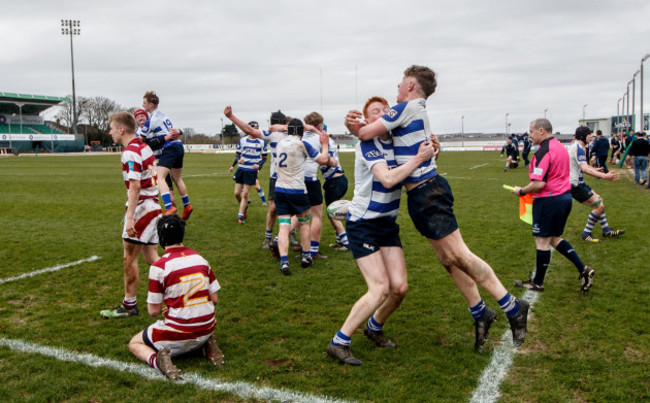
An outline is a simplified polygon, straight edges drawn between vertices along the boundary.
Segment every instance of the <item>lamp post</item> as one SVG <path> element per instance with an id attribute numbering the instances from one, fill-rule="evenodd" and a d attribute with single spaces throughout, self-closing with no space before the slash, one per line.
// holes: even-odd
<path id="1" fill-rule="evenodd" d="M 584 104 L 583 107 L 583 124 L 585 120 L 585 114 L 586 108 L 588 105 L 589 104 Z"/>
<path id="2" fill-rule="evenodd" d="M 633 82 L 633 80 L 631 80 L 627 83 L 626 87 L 627 103 L 627 112 L 628 118 L 630 115 L 630 87 L 629 87 Z M 634 124 L 634 119 L 631 120 L 633 121 L 628 123 L 630 123 L 630 128 L 633 132 L 634 131 L 634 127 L 633 122 Z M 632 109 L 632 114 L 634 114 L 634 109 Z"/>
<path id="3" fill-rule="evenodd" d="M 461 146 L 464 147 L 464 115 L 462 115 L 461 118 Z"/>
<path id="4" fill-rule="evenodd" d="M 617 110 L 616 123 L 615 127 L 616 129 L 616 133 L 620 133 L 620 103 L 622 99 L 623 98 L 619 98 L 617 101 Z"/>
<path id="5" fill-rule="evenodd" d="M 12 136 L 11 123 L 14 118 L 16 115 L 17 114 L 13 113 L 9 121 L 9 148 L 12 149 Z M 13 153 L 13 150 L 12 151 Z"/>
<path id="6" fill-rule="evenodd" d="M 61 31 L 62 35 L 70 35 L 71 60 L 72 82 L 72 97 L 73 123 L 72 121 L 74 135 L 77 135 L 77 129 L 76 122 L 77 124 L 76 103 L 76 93 L 75 89 L 74 68 L 73 43 L 73 35 L 80 35 L 80 20 L 61 20 Z"/>
<path id="7" fill-rule="evenodd" d="M 641 131 L 645 131 L 645 125 L 644 127 L 645 120 L 643 112 L 643 95 L 644 87 L 643 89 L 644 81 L 643 83 L 644 76 L 643 72 L 644 72 L 643 64 L 649 57 L 650 59 L 650 54 L 646 54 L 641 60 L 640 67 L 640 104 L 641 126 Z"/>
<path id="8" fill-rule="evenodd" d="M 506 113 L 505 116 L 505 126 L 506 136 L 504 137 L 508 137 L 508 117 L 510 113 Z"/>
<path id="9" fill-rule="evenodd" d="M 636 125 L 637 121 L 635 111 L 635 95 L 636 81 L 636 77 L 640 72 L 640 70 L 637 70 L 634 74 L 632 80 L 631 79 L 632 85 L 632 116 L 633 124 L 632 129 L 636 131 Z"/>
<path id="10" fill-rule="evenodd" d="M 626 118 L 625 113 L 626 97 L 627 93 L 624 93 L 622 96 L 622 102 L 621 113 L 623 116 L 623 124 L 625 124 L 627 117 Z"/>
<path id="11" fill-rule="evenodd" d="M 224 127 L 223 118 L 220 118 L 221 122 L 221 133 L 220 135 L 221 139 L 222 151 L 224 148 L 224 138 L 223 140 L 224 134 Z"/>
<path id="12" fill-rule="evenodd" d="M 546 119 L 547 118 L 547 114 L 548 108 L 547 108 L 545 109 L 544 110 L 544 118 Z"/>

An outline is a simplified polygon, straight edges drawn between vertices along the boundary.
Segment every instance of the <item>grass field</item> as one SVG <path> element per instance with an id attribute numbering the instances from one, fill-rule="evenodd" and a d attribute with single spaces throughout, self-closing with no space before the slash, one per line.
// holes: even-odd
<path id="1" fill-rule="evenodd" d="M 233 155 L 188 154 L 184 174 L 195 211 L 188 224 L 185 243 L 210 261 L 220 283 L 216 336 L 226 355 L 226 367 L 216 370 L 200 357 L 185 357 L 174 360 L 184 374 L 193 374 L 205 380 L 286 390 L 311 396 L 358 401 L 468 401 L 509 324 L 494 300 L 482 291 L 487 305 L 500 313 L 484 351 L 475 354 L 473 321 L 467 307 L 425 239 L 414 230 L 403 203 L 399 220 L 409 275 L 409 294 L 384 329 L 399 347 L 395 350 L 378 350 L 358 331 L 353 337 L 353 351 L 365 364 L 360 367 L 341 366 L 325 355 L 326 345 L 345 319 L 353 303 L 367 290 L 350 252 L 333 251 L 326 246 L 335 240 L 330 224 L 325 223 L 321 251 L 331 257 L 305 270 L 292 260 L 293 276 L 283 277 L 267 251 L 261 250 L 266 210 L 254 192 L 247 225 L 238 225 L 230 175 L 226 172 Z M 143 377 L 138 371 L 149 372 L 127 351 L 130 338 L 154 320 L 145 313 L 147 266 L 141 261 L 140 316 L 123 320 L 103 320 L 98 311 L 117 305 L 123 296 L 121 223 L 126 195 L 117 155 L 15 157 L 0 159 L 1 208 L 0 219 L 0 280 L 96 255 L 101 259 L 22 279 L 0 283 L 0 401 L 250 401 L 251 395 L 207 390 L 198 383 L 174 384 L 155 376 Z M 650 400 L 650 348 L 648 206 L 650 194 L 625 177 L 618 182 L 587 179 L 591 186 L 604 198 L 610 225 L 628 231 L 623 237 L 586 245 L 578 237 L 588 215 L 588 207 L 575 204 L 565 234 L 585 262 L 596 270 L 595 286 L 583 296 L 575 267 L 555 253 L 543 292 L 534 306 L 526 343 L 519 349 L 500 389 L 500 401 L 640 402 Z M 510 292 L 521 297 L 523 290 L 512 287 L 513 280 L 525 278 L 534 265 L 535 250 L 529 227 L 517 218 L 517 199 L 500 186 L 528 183 L 523 168 L 505 173 L 497 152 L 444 153 L 439 160 L 439 172 L 447 177 L 454 191 L 457 217 L 466 244 L 491 265 Z M 128 371 L 62 360 L 59 353 L 44 356 L 34 345 L 133 365 L 140 370 Z M 353 153 L 344 153 L 341 158 L 351 183 L 347 198 L 353 198 Z M 27 342 L 25 350 L 7 347 L 7 341 Z M 267 166 L 261 176 L 266 190 L 269 175 Z"/>

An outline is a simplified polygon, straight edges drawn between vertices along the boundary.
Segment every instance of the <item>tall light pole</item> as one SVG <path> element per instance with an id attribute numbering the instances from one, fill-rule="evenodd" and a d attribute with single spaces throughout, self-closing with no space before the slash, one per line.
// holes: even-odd
<path id="1" fill-rule="evenodd" d="M 72 123 L 73 127 L 73 131 L 76 136 L 77 133 L 77 125 L 76 102 L 76 92 L 75 88 L 74 67 L 73 44 L 73 35 L 80 35 L 81 30 L 80 27 L 80 20 L 61 20 L 61 31 L 62 35 L 70 35 L 71 59 L 72 83 L 72 95 L 73 121 Z"/>
<path id="2" fill-rule="evenodd" d="M 224 148 L 224 125 L 223 118 L 220 118 L 221 122 L 221 133 L 220 135 L 221 139 L 222 151 Z"/>
<path id="3" fill-rule="evenodd" d="M 633 82 L 633 80 L 631 80 L 627 83 L 626 87 L 627 103 L 627 112 L 628 118 L 630 115 L 630 87 L 629 87 Z M 632 117 L 632 122 L 628 122 L 630 123 L 630 128 L 633 132 L 634 130 L 633 122 L 634 120 Z M 632 109 L 632 114 L 634 114 L 634 109 Z"/>
<path id="4" fill-rule="evenodd" d="M 505 125 L 506 137 L 508 137 L 508 117 L 510 113 L 506 113 L 505 116 Z"/>
<path id="5" fill-rule="evenodd" d="M 626 122 L 627 116 L 626 118 L 625 113 L 626 97 L 627 93 L 624 93 L 622 96 L 622 102 L 621 113 L 623 116 L 623 124 L 627 123 Z"/>
<path id="6" fill-rule="evenodd" d="M 585 114 L 586 108 L 588 105 L 589 104 L 584 104 L 583 107 L 583 123 L 585 120 Z"/>
<path id="7" fill-rule="evenodd" d="M 615 128 L 617 133 L 620 133 L 620 104 L 622 100 L 622 98 L 619 98 L 617 101 L 617 112 Z"/>
<path id="8" fill-rule="evenodd" d="M 546 119 L 547 118 L 547 114 L 548 108 L 547 108 L 545 109 L 544 110 L 544 118 Z"/>
<path id="9" fill-rule="evenodd" d="M 464 147 L 464 115 L 462 115 L 461 118 L 461 146 Z"/>
<path id="10" fill-rule="evenodd" d="M 632 115 L 633 125 L 632 129 L 636 131 L 636 124 L 637 122 L 635 108 L 635 95 L 636 81 L 636 77 L 640 72 L 640 70 L 637 70 L 634 74 L 632 80 L 631 79 L 632 85 Z"/>
<path id="11" fill-rule="evenodd" d="M 644 76 L 643 72 L 644 72 L 643 64 L 649 57 L 650 59 L 650 54 L 646 54 L 641 60 L 640 67 L 640 103 L 641 125 L 641 130 L 644 131 L 645 129 L 644 124 L 645 120 L 643 110 L 643 95 L 644 87 L 643 89 L 644 83 Z"/>

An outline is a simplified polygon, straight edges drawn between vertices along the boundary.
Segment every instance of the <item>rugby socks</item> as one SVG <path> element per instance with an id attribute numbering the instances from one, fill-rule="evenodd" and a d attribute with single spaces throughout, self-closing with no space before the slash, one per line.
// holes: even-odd
<path id="1" fill-rule="evenodd" d="M 509 317 L 516 315 L 519 311 L 519 305 L 517 299 L 507 292 L 506 295 L 498 301 L 500 307 L 503 311 Z"/>
<path id="2" fill-rule="evenodd" d="M 261 187 L 258 191 L 258 193 L 263 203 L 266 203 L 266 200 L 264 192 L 262 188 Z"/>
<path id="3" fill-rule="evenodd" d="M 535 274 L 532 280 L 535 284 L 539 285 L 543 285 L 547 269 L 551 259 L 551 250 L 541 250 L 537 249 L 536 254 L 536 265 Z"/>
<path id="4" fill-rule="evenodd" d="M 265 230 L 265 239 L 271 240 L 270 239 L 272 238 L 272 234 L 273 234 L 272 230 L 267 230 L 269 229 Z"/>
<path id="5" fill-rule="evenodd" d="M 182 200 L 184 208 L 185 207 L 186 207 L 190 204 L 189 195 L 181 195 Z"/>
<path id="6" fill-rule="evenodd" d="M 350 346 L 351 342 L 351 337 L 346 335 L 339 330 L 336 334 L 332 340 L 332 344 L 336 346 Z"/>
<path id="7" fill-rule="evenodd" d="M 383 330 L 383 324 L 378 323 L 374 318 L 373 314 L 369 319 L 367 323 L 368 330 L 372 332 L 379 332 Z"/>
<path id="8" fill-rule="evenodd" d="M 610 232 L 611 230 L 611 228 L 609 227 L 605 212 L 603 209 L 603 213 L 602 213 L 599 218 L 599 222 L 601 226 L 603 234 L 606 234 Z"/>
<path id="9" fill-rule="evenodd" d="M 280 257 L 280 265 L 283 266 L 285 264 L 289 265 L 289 259 L 287 255 Z"/>
<path id="10" fill-rule="evenodd" d="M 319 252 L 319 244 L 321 244 L 317 241 L 311 241 L 310 248 L 311 255 L 314 256 Z"/>
<path id="11" fill-rule="evenodd" d="M 157 353 L 155 352 L 151 354 L 147 360 L 148 364 L 153 368 L 155 369 L 159 369 L 157 361 Z"/>
<path id="12" fill-rule="evenodd" d="M 338 243 L 347 247 L 349 247 L 349 242 L 346 231 L 341 233 L 342 234 L 338 234 L 336 238 Z"/>
<path id="13" fill-rule="evenodd" d="M 476 305 L 468 308 L 470 313 L 471 313 L 475 320 L 476 321 L 480 320 L 483 316 L 487 308 L 483 300 L 481 299 Z"/>
<path id="14" fill-rule="evenodd" d="M 128 298 L 125 296 L 123 300 L 122 305 L 127 309 L 132 309 L 137 306 L 137 297 Z"/>
<path id="15" fill-rule="evenodd" d="M 170 193 L 163 193 L 161 195 L 164 205 L 165 210 L 167 210 L 171 209 L 172 205 L 172 202 Z"/>
<path id="16" fill-rule="evenodd" d="M 304 251 L 303 249 L 302 253 L 302 257 L 305 258 L 311 258 L 312 256 L 312 252 L 310 251 Z"/>
<path id="17" fill-rule="evenodd" d="M 583 230 L 582 234 L 585 235 L 590 235 L 592 232 L 595 225 L 599 218 L 599 216 L 598 216 L 592 212 L 589 215 L 588 220 L 584 229 Z"/>
<path id="18" fill-rule="evenodd" d="M 579 273 L 583 273 L 582 272 L 585 266 L 575 250 L 568 241 L 563 240 L 554 248 L 573 263 L 577 269 Z"/>

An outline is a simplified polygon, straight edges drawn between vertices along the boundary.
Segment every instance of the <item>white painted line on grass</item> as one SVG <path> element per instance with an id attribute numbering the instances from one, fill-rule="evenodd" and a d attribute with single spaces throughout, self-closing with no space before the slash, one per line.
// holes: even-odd
<path id="1" fill-rule="evenodd" d="M 512 338 L 511 329 L 506 330 L 501 338 L 501 345 L 495 347 L 491 362 L 484 370 L 479 380 L 478 387 L 475 391 L 470 401 L 472 403 L 489 403 L 496 402 L 500 396 L 499 387 L 503 380 L 506 376 L 512 363 L 514 356 L 517 352 L 517 348 L 512 347 Z M 521 298 L 528 301 L 530 305 L 530 309 L 532 309 L 539 296 L 538 292 L 526 290 Z M 529 309 L 528 320 L 530 324 L 531 312 Z"/>
<path id="2" fill-rule="evenodd" d="M 214 378 L 210 378 L 194 373 L 182 373 L 184 380 L 174 383 L 185 384 L 192 384 L 199 388 L 204 390 L 225 392 L 237 395 L 245 399 L 260 399 L 269 401 L 322 403 L 345 402 L 324 396 L 317 396 L 304 393 L 258 386 L 244 382 L 234 382 L 224 381 Z M 104 367 L 120 371 L 127 371 L 150 380 L 166 380 L 165 376 L 157 370 L 140 363 L 127 363 L 103 358 L 93 355 L 39 345 L 19 340 L 0 338 L 0 345 L 16 351 L 32 354 L 38 354 L 55 358 L 62 361 L 79 363 L 94 367 Z"/>
<path id="3" fill-rule="evenodd" d="M 219 172 L 217 173 L 202 174 L 188 175 L 184 175 L 182 176 L 186 178 L 191 177 L 197 177 L 216 176 L 222 176 L 231 175 L 231 173 L 223 173 Z"/>
<path id="4" fill-rule="evenodd" d="M 43 269 L 38 270 L 28 273 L 23 274 L 18 276 L 0 279 L 0 284 L 1 284 L 35 276 L 40 274 L 57 271 L 67 267 L 77 265 L 82 263 L 94 261 L 101 258 L 98 256 L 91 256 L 91 257 L 73 262 L 63 264 Z"/>
<path id="5" fill-rule="evenodd" d="M 471 170 L 485 166 L 489 165 L 488 163 L 484 163 L 484 164 L 474 166 L 470 168 L 469 169 Z"/>

